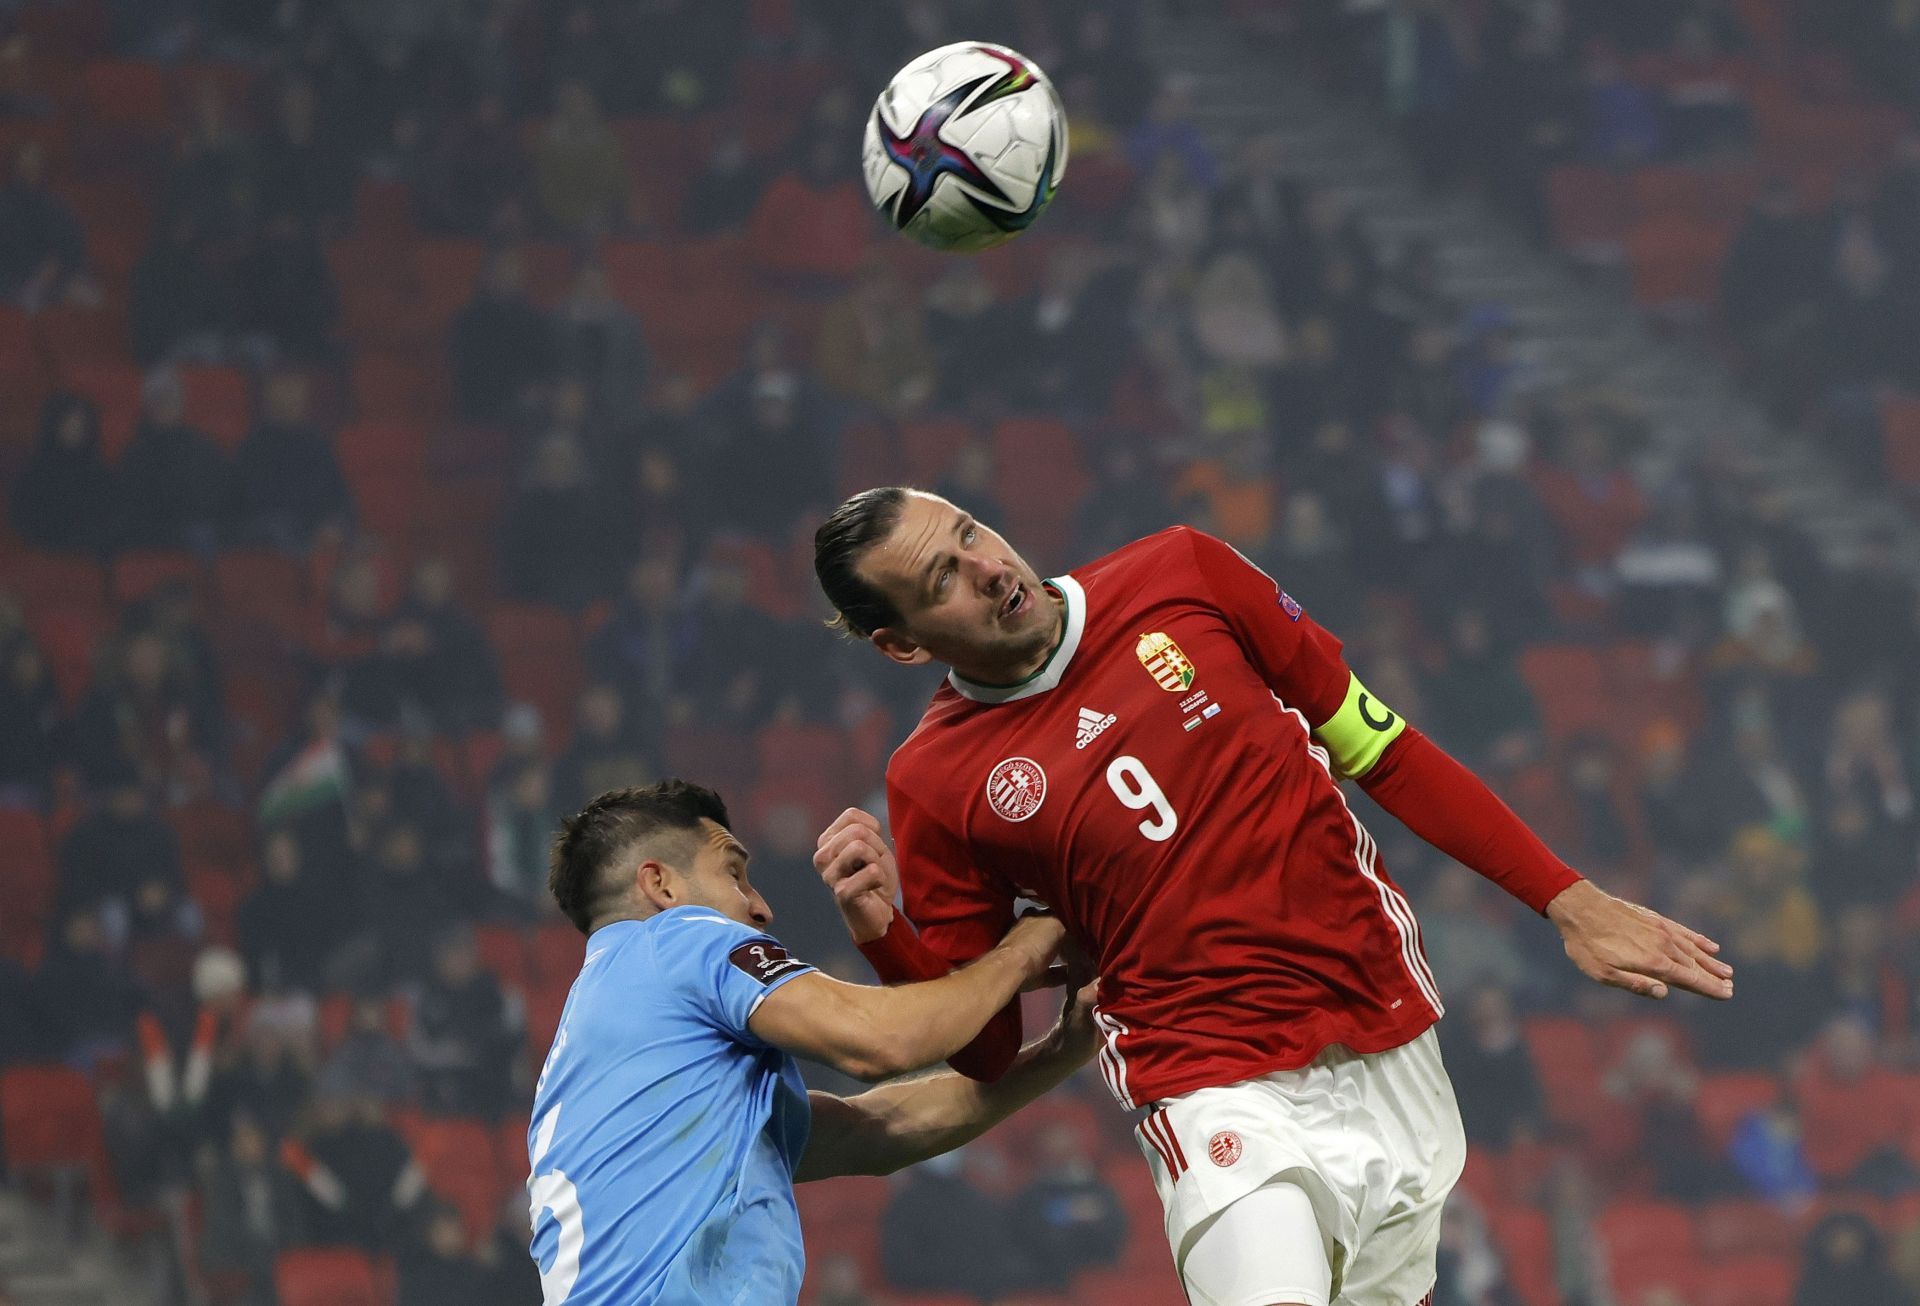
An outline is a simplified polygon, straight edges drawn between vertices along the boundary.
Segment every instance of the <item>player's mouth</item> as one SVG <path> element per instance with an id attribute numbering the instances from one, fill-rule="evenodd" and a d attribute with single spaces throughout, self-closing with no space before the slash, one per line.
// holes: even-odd
<path id="1" fill-rule="evenodd" d="M 998 610 L 998 619 L 1003 622 L 1022 614 L 1031 607 L 1031 591 L 1022 583 L 1016 582 Z"/>

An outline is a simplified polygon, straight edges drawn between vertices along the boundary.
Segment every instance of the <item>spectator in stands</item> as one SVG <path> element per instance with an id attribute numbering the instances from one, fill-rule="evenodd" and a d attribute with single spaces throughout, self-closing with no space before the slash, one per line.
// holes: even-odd
<path id="1" fill-rule="evenodd" d="M 438 132 L 428 152 L 415 198 L 424 224 L 432 231 L 450 235 L 499 237 L 526 227 L 526 201 L 531 189 L 531 170 L 517 125 L 509 116 L 505 96 L 490 90 L 476 97 L 471 107 Z"/>
<path id="2" fill-rule="evenodd" d="M 556 766 L 553 785 L 563 810 L 573 811 L 595 796 L 608 790 L 643 784 L 659 773 L 659 764 L 643 742 L 648 736 L 633 720 L 622 692 L 610 684 L 589 685 L 580 696 L 574 742 Z"/>
<path id="3" fill-rule="evenodd" d="M 299 1193 L 291 1175 L 274 1160 L 272 1139 L 259 1121 L 244 1113 L 236 1113 L 218 1155 L 202 1157 L 197 1184 L 201 1229 L 199 1249 L 200 1269 L 212 1282 L 234 1286 L 239 1306 L 266 1306 L 274 1300 L 272 1288 L 274 1260 L 279 1250 L 302 1243 Z"/>
<path id="4" fill-rule="evenodd" d="M 930 400 L 937 382 L 920 302 L 886 260 L 874 256 L 863 266 L 851 291 L 830 305 L 822 317 L 816 341 L 816 368 L 821 378 L 841 394 L 889 413 L 911 412 Z"/>
<path id="5" fill-rule="evenodd" d="M 238 449 L 235 461 L 234 539 L 244 542 L 266 544 L 294 553 L 302 553 L 321 535 L 341 532 L 353 511 L 352 495 L 330 443 L 313 425 L 310 382 L 300 371 L 284 370 L 270 374 L 263 389 L 262 416 Z"/>
<path id="6" fill-rule="evenodd" d="M 796 378 L 775 373 L 758 376 L 751 389 L 744 422 L 737 428 L 715 431 L 703 454 L 713 479 L 704 482 L 712 496 L 710 526 L 764 538 L 783 539 L 796 519 L 816 516 L 817 506 L 832 499 L 836 446 L 833 424 L 816 404 L 811 404 Z"/>
<path id="7" fill-rule="evenodd" d="M 801 145 L 800 166 L 778 174 L 762 191 L 748 223 L 746 234 L 756 262 L 768 271 L 819 284 L 825 279 L 849 277 L 859 271 L 870 247 L 873 225 L 869 203 L 853 173 L 853 154 L 837 142 L 852 140 L 859 130 L 852 120 L 853 104 L 845 89 L 835 88 L 822 95 L 799 134 Z"/>
<path id="8" fill-rule="evenodd" d="M 505 590 L 515 598 L 577 608 L 614 592 L 619 561 L 606 543 L 620 534 L 617 514 L 590 475 L 590 467 L 578 438 L 556 430 L 542 437 L 534 450 L 521 486 L 503 516 L 499 541 L 500 571 Z"/>
<path id="9" fill-rule="evenodd" d="M 1749 826 L 1735 834 L 1727 853 L 1736 946 L 1748 961 L 1773 961 L 1804 973 L 1818 961 L 1825 947 L 1824 926 L 1819 907 L 1806 885 L 1806 857 L 1802 850 L 1765 827 Z"/>
<path id="10" fill-rule="evenodd" d="M 1615 436 L 1600 415 L 1580 415 L 1562 438 L 1554 461 L 1537 469 L 1534 479 L 1536 492 L 1558 529 L 1565 545 L 1566 561 L 1576 567 L 1611 571 L 1615 560 L 1649 512 L 1644 496 L 1629 470 L 1623 465 Z"/>
<path id="11" fill-rule="evenodd" d="M 1035 1175 L 1015 1198 L 1012 1209 L 1013 1227 L 1020 1233 L 1025 1254 L 1031 1261 L 1037 1286 L 1058 1291 L 1066 1289 L 1081 1271 L 1118 1262 L 1128 1233 L 1127 1215 L 1111 1185 L 1102 1178 L 1077 1128 L 1059 1124 L 1041 1135 Z"/>
<path id="12" fill-rule="evenodd" d="M 173 886 L 185 885 L 178 840 L 170 827 L 152 811 L 151 803 L 136 771 L 124 764 L 97 774 L 99 797 L 75 823 L 61 844 L 59 856 L 60 883 L 59 900 L 66 907 L 83 910 L 104 910 L 125 929 L 137 883 L 157 875 Z"/>
<path id="13" fill-rule="evenodd" d="M 482 967 L 471 927 L 457 924 L 445 930 L 433 944 L 432 972 L 413 1000 L 409 1050 L 421 1082 L 421 1105 L 428 1111 L 442 1115 L 496 1118 L 507 1109 L 512 1089 L 510 1072 L 525 1034 L 517 1000 L 504 993 L 495 977 Z"/>
<path id="14" fill-rule="evenodd" d="M 284 1137 L 311 1095 L 314 1070 L 318 1062 L 318 1009 L 312 997 L 304 992 L 259 992 L 246 1013 L 237 1057 L 217 1062 L 204 1113 L 208 1121 L 228 1122 L 241 1113 L 259 1121 L 271 1138 Z"/>
<path id="15" fill-rule="evenodd" d="M 677 682 L 685 652 L 683 645 L 691 623 L 680 602 L 679 567 L 673 558 L 656 551 L 642 553 L 627 569 L 626 586 L 604 623 L 588 638 L 585 654 L 588 671 L 597 678 L 620 687 L 629 699 L 650 707 L 649 715 L 661 713 Z"/>
<path id="16" fill-rule="evenodd" d="M 883 1271 L 890 1285 L 915 1292 L 970 1295 L 985 1303 L 1002 1294 L 1019 1291 L 1033 1284 L 1033 1271 L 1017 1238 L 1011 1208 L 972 1182 L 966 1175 L 967 1153 L 962 1149 L 921 1163 L 899 1173 L 880 1220 L 880 1240 Z M 994 1248 L 994 1255 L 982 1255 L 984 1248 Z"/>
<path id="17" fill-rule="evenodd" d="M 327 595 L 314 653 L 334 670 L 342 713 L 359 729 L 390 725 L 398 714 L 397 692 L 391 666 L 380 645 L 388 620 L 382 560 L 375 542 L 361 537 L 348 543 L 327 582 Z"/>
<path id="18" fill-rule="evenodd" d="M 751 215 L 760 196 L 762 171 L 749 154 L 743 136 L 737 128 L 725 131 L 707 154 L 683 201 L 679 218 L 681 230 L 709 233 L 727 232 L 740 227 Z"/>
<path id="19" fill-rule="evenodd" d="M 188 424 L 185 415 L 185 393 L 178 374 L 168 367 L 150 371 L 141 386 L 141 410 L 133 439 L 119 460 L 117 471 L 117 513 L 122 544 L 131 549 L 189 549 L 205 554 L 215 547 L 228 500 L 229 464 L 226 455 L 207 435 Z"/>
<path id="20" fill-rule="evenodd" d="M 819 1263 L 816 1273 L 818 1306 L 881 1306 L 880 1302 L 867 1291 L 860 1263 L 855 1257 L 844 1253 L 827 1255 Z"/>
<path id="21" fill-rule="evenodd" d="M 1558 1160 L 1548 1175 L 1544 1203 L 1549 1229 L 1555 1285 L 1565 1306 L 1603 1306 L 1610 1300 L 1606 1248 L 1595 1225 L 1605 1198 L 1583 1164 L 1570 1154 Z"/>
<path id="22" fill-rule="evenodd" d="M 1544 1102 L 1540 1082 L 1509 989 L 1489 983 L 1468 992 L 1462 1021 L 1443 1024 L 1449 1073 L 1459 1099 L 1466 1135 L 1470 1143 L 1502 1150 L 1518 1141 L 1542 1137 L 1545 1125 Z"/>
<path id="23" fill-rule="evenodd" d="M 591 88 L 576 80 L 562 83 L 555 94 L 555 109 L 534 146 L 533 160 L 539 199 L 546 222 L 559 236 L 582 240 L 609 232 L 624 223 L 632 184 L 621 143 L 601 114 Z"/>
<path id="24" fill-rule="evenodd" d="M 515 249 L 503 246 L 489 255 L 474 297 L 454 320 L 450 343 L 453 395 L 460 415 L 475 422 L 505 423 L 527 404 L 532 392 L 551 379 L 556 363 L 553 326 L 547 316 L 526 297 L 524 261 Z"/>
<path id="25" fill-rule="evenodd" d="M 1803 1211 L 1819 1189 L 1819 1182 L 1806 1159 L 1801 1119 L 1790 1096 L 1783 1096 L 1776 1103 L 1750 1112 L 1737 1123 L 1727 1154 L 1736 1172 L 1755 1195 L 1790 1212 Z"/>
<path id="26" fill-rule="evenodd" d="M 410 1050 L 394 1032 L 390 1001 L 375 993 L 354 994 L 349 1007 L 345 1033 L 320 1070 L 321 1079 L 353 1097 L 380 1102 L 391 1107 L 412 1107 L 417 1101 L 419 1080 Z"/>
<path id="27" fill-rule="evenodd" d="M 39 1009 L 47 1014 L 49 1050 L 61 1060 L 84 1066 L 123 1056 L 130 1050 L 133 1023 L 139 1001 L 137 990 L 111 955 L 108 935 L 96 910 L 76 907 L 60 911 L 44 959 L 33 975 Z"/>
<path id="28" fill-rule="evenodd" d="M 496 660 L 480 624 L 460 608 L 454 590 L 452 569 L 444 558 L 428 556 L 415 562 L 406 595 L 381 634 L 380 643 L 402 703 L 418 709 L 439 731 L 450 734 L 491 725 L 498 720 L 502 695 Z"/>
<path id="29" fill-rule="evenodd" d="M 243 899 L 237 911 L 236 928 L 240 946 L 258 986 L 262 991 L 320 990 L 329 960 L 352 931 L 352 902 L 336 887 L 306 873 L 300 842 L 290 828 L 270 828 L 261 842 L 261 882 Z"/>
<path id="30" fill-rule="evenodd" d="M 1743 348 L 1754 356 L 1756 377 L 1763 385 L 1776 364 L 1804 375 L 1805 362 L 1795 362 L 1795 355 L 1803 355 L 1817 324 L 1817 310 L 1823 270 L 1820 265 L 1820 229 L 1817 220 L 1805 213 L 1791 184 L 1783 178 L 1772 178 L 1764 185 L 1730 249 L 1721 274 L 1721 296 L 1726 322 Z"/>
<path id="31" fill-rule="evenodd" d="M 203 927 L 200 911 L 184 886 L 164 873 L 142 870 L 136 872 L 123 953 L 125 967 L 152 1007 L 165 1016 L 179 1017 L 193 1006 L 191 985 Z"/>
<path id="32" fill-rule="evenodd" d="M 41 1007 L 42 995 L 36 986 L 33 978 L 19 962 L 10 956 L 0 956 L 0 1070 L 43 1059 L 52 1053 L 49 1016 Z"/>
<path id="33" fill-rule="evenodd" d="M 1854 692 L 1835 706 L 1825 768 L 1828 809 L 1863 811 L 1869 826 L 1861 842 L 1885 853 L 1885 863 L 1823 868 L 1824 876 L 1833 880 L 1831 896 L 1843 899 L 1859 895 L 1890 902 L 1912 883 L 1917 802 L 1911 772 L 1896 735 L 1896 711 L 1888 694 L 1876 688 Z"/>
<path id="34" fill-rule="evenodd" d="M 1528 967 L 1496 907 L 1489 904 L 1480 878 L 1459 863 L 1448 862 L 1439 872 L 1421 908 L 1421 931 L 1428 959 L 1441 986 L 1457 993 L 1485 983 L 1510 988 L 1526 982 Z"/>
<path id="35" fill-rule="evenodd" d="M 371 854 L 359 875 L 359 919 L 366 923 L 373 954 L 370 977 L 388 982 L 418 980 L 428 971 L 430 960 L 425 943 L 449 922 L 471 914 L 428 863 L 427 851 L 417 827 L 396 819 L 371 838 Z"/>
<path id="36" fill-rule="evenodd" d="M 61 301 L 90 305 L 98 303 L 99 292 L 87 269 L 84 231 L 70 207 L 52 192 L 47 183 L 45 146 L 32 140 L 15 149 L 6 181 L 0 185 L 0 299 L 32 312 Z"/>
<path id="37" fill-rule="evenodd" d="M 300 728 L 269 757 L 261 771 L 266 780 L 258 802 L 256 818 L 262 830 L 284 826 L 299 840 L 303 868 L 324 883 L 342 883 L 349 873 L 350 857 L 347 806 L 355 755 L 342 737 L 342 721 L 337 699 L 330 685 L 307 699 Z"/>
<path id="38" fill-rule="evenodd" d="M 489 880 L 499 894 L 504 910 L 519 916 L 539 915 L 553 907 L 547 887 L 548 854 L 554 831 L 565 812 L 555 796 L 553 769 L 542 759 L 524 760 L 501 782 L 491 788 L 486 809 L 486 855 Z"/>
<path id="39" fill-rule="evenodd" d="M 260 214 L 269 222 L 284 215 L 328 227 L 346 217 L 351 200 L 352 163 L 343 147 L 343 135 L 337 124 L 320 122 L 321 103 L 314 84 L 298 74 L 286 80 L 273 95 L 274 120 L 262 143 L 257 183 Z"/>
<path id="40" fill-rule="evenodd" d="M 1590 161 L 1626 167 L 1653 161 L 1665 149 L 1665 135 L 1655 95 L 1629 77 L 1616 52 L 1599 43 L 1589 48 L 1585 71 L 1585 119 L 1582 133 L 1584 154 Z"/>
<path id="41" fill-rule="evenodd" d="M 206 793 L 217 743 L 218 721 L 210 714 L 205 698 L 194 691 L 193 669 L 177 658 L 175 648 L 161 631 L 145 624 L 120 632 L 103 653 L 98 673 L 72 724 L 72 749 L 83 779 L 92 787 L 110 788 L 119 772 L 131 765 L 140 781 L 175 802 Z"/>
<path id="42" fill-rule="evenodd" d="M 339 314 L 338 294 L 313 221 L 291 213 L 278 213 L 267 219 L 236 269 L 246 298 L 241 313 L 246 335 L 259 338 L 268 356 L 306 363 L 327 360 L 336 352 L 332 336 Z"/>
<path id="43" fill-rule="evenodd" d="M 1718 850 L 1718 830 L 1713 813 L 1702 800 L 1703 777 L 1689 755 L 1687 733 L 1673 720 L 1663 718 L 1649 723 L 1640 736 L 1635 777 L 1637 801 L 1646 818 L 1648 836 L 1658 855 L 1684 862 L 1701 862 Z"/>
<path id="44" fill-rule="evenodd" d="M 626 432 L 639 421 L 650 362 L 638 317 L 613 294 L 604 265 L 589 259 L 578 269 L 571 292 L 555 314 L 556 350 L 560 372 L 583 382 L 596 419 Z"/>
<path id="45" fill-rule="evenodd" d="M 1880 1306 L 1910 1306 L 1913 1298 L 1888 1265 L 1886 1250 L 1880 1232 L 1864 1214 L 1843 1210 L 1824 1217 L 1807 1236 L 1799 1280 L 1794 1291 L 1793 1306 L 1842 1306 L 1870 1302 Z"/>
<path id="46" fill-rule="evenodd" d="M 1504 771 L 1537 749 L 1540 733 L 1538 710 L 1531 691 L 1519 671 L 1512 653 L 1495 645 L 1493 628 L 1485 611 L 1477 606 L 1455 606 L 1447 619 L 1447 657 L 1427 679 L 1425 695 L 1434 716 L 1436 738 L 1471 764 L 1486 763 Z"/>
<path id="47" fill-rule="evenodd" d="M 1164 156 L 1178 160 L 1187 183 L 1203 191 L 1213 191 L 1221 182 L 1220 162 L 1194 121 L 1193 88 L 1185 78 L 1168 77 L 1154 93 L 1143 120 L 1129 134 L 1126 153 L 1136 172 L 1143 176 L 1154 172 Z"/>
<path id="48" fill-rule="evenodd" d="M 51 396 L 42 409 L 35 446 L 11 494 L 11 524 L 20 537 L 35 548 L 99 554 L 114 542 L 110 515 L 99 510 L 101 505 L 111 500 L 115 480 L 102 452 L 98 408 L 89 400 L 67 391 Z"/>
<path id="49" fill-rule="evenodd" d="M 42 649 L 24 629 L 6 630 L 10 623 L 4 611 L 0 611 L 0 807 L 39 809 L 45 805 L 51 793 L 55 766 L 63 758 L 65 743 L 62 705 Z M 0 595 L 0 610 L 10 606 L 10 601 Z"/>
<path id="50" fill-rule="evenodd" d="M 129 329 L 134 359 L 144 364 L 158 364 L 181 357 L 220 358 L 225 351 L 224 337 L 237 322 L 240 290 L 234 276 L 236 261 L 232 243 L 213 238 L 203 228 L 204 219 L 185 211 L 158 222 L 156 233 L 133 268 L 129 292 Z"/>
<path id="51" fill-rule="evenodd" d="M 472 1253 L 460 1212 L 450 1206 L 434 1203 L 417 1213 L 396 1257 L 398 1301 L 424 1306 L 482 1306 L 491 1299 L 490 1273 Z"/>
<path id="52" fill-rule="evenodd" d="M 1910 1191 L 1919 1179 L 1912 1162 L 1901 1154 L 1906 1131 L 1902 1118 L 1913 1098 L 1912 1080 L 1887 1066 L 1873 1026 L 1854 1011 L 1832 1016 L 1821 1029 L 1817 1045 L 1803 1058 L 1791 1084 L 1806 1130 L 1806 1154 L 1815 1174 L 1829 1185 L 1866 1188 L 1883 1193 Z"/>
<path id="53" fill-rule="evenodd" d="M 318 1086 L 305 1128 L 282 1144 L 281 1163 L 300 1180 L 303 1188 L 302 1223 L 310 1240 L 318 1245 L 342 1244 L 380 1253 L 399 1245 L 406 1220 L 426 1191 L 425 1178 L 404 1142 L 388 1124 L 382 1104 L 377 1099 L 355 1095 L 324 1079 Z"/>
<path id="54" fill-rule="evenodd" d="M 1725 1190 L 1728 1180 L 1698 1115 L 1699 1077 L 1676 1044 L 1673 1030 L 1652 1026 L 1635 1034 L 1603 1079 L 1605 1091 L 1636 1117 L 1639 1152 L 1651 1161 L 1659 1194 L 1675 1201 L 1703 1201 Z"/>

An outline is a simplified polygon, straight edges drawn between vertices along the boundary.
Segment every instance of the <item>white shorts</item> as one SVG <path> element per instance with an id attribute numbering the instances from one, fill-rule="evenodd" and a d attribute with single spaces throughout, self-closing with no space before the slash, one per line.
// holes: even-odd
<path id="1" fill-rule="evenodd" d="M 1466 1145 L 1455 1098 L 1441 1059 L 1436 1032 L 1430 1028 L 1406 1046 L 1363 1056 L 1335 1044 L 1306 1066 L 1223 1087 L 1201 1089 L 1156 1103 L 1134 1131 L 1163 1203 L 1168 1244 L 1193 1306 L 1259 1306 L 1303 1298 L 1264 1294 L 1298 1293 L 1305 1279 L 1298 1262 L 1304 1233 L 1290 1230 L 1253 1249 L 1234 1248 L 1231 1294 L 1196 1293 L 1186 1262 L 1203 1233 L 1242 1197 L 1273 1183 L 1297 1185 L 1308 1197 L 1330 1271 L 1330 1306 L 1415 1306 L 1432 1290 L 1442 1208 L 1465 1163 Z M 1216 1286 L 1221 1278 L 1211 1265 L 1201 1280 Z"/>

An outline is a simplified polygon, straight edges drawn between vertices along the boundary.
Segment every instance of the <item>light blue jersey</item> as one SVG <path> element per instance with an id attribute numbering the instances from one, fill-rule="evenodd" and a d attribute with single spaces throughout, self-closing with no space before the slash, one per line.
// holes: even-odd
<path id="1" fill-rule="evenodd" d="M 752 1035 L 747 1021 L 768 993 L 814 968 L 792 958 L 771 937 L 705 908 L 679 907 L 642 921 L 619 921 L 594 931 L 538 1083 L 529 1138 L 534 1257 L 541 1270 L 545 1306 L 791 1306 L 800 1291 L 805 1257 L 791 1179 L 810 1127 L 806 1091 L 793 1058 Z"/>

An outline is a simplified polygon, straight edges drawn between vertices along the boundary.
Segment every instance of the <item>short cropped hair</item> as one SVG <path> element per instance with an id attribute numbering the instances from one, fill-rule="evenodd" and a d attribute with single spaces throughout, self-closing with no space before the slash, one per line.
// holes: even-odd
<path id="1" fill-rule="evenodd" d="M 613 910 L 626 887 L 611 875 L 617 863 L 644 843 L 675 837 L 698 836 L 703 818 L 730 829 L 730 819 L 724 802 L 715 791 L 677 779 L 668 779 L 649 786 L 620 789 L 601 794 L 563 822 L 550 850 L 548 886 L 561 911 L 585 934 L 591 932 L 593 921 Z"/>
<path id="2" fill-rule="evenodd" d="M 909 491 L 902 486 L 867 489 L 844 501 L 815 532 L 815 576 L 837 615 L 831 623 L 855 639 L 865 639 L 878 629 L 899 625 L 902 618 L 896 606 L 876 587 L 858 574 L 857 567 L 867 552 L 891 532 L 899 520 Z"/>

